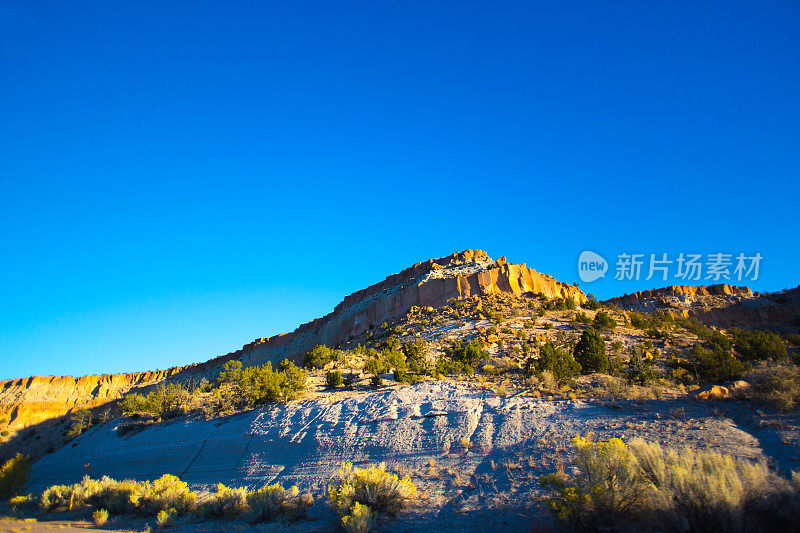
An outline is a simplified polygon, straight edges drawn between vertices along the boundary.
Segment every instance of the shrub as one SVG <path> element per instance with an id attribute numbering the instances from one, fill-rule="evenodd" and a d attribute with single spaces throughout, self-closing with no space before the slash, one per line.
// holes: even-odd
<path id="1" fill-rule="evenodd" d="M 374 375 L 382 374 L 384 370 L 384 366 L 381 360 L 377 357 L 373 357 L 367 361 L 364 367 L 365 371 Z"/>
<path id="2" fill-rule="evenodd" d="M 750 384 L 749 394 L 751 398 L 785 411 L 792 411 L 800 402 L 800 368 L 787 363 L 762 363 L 751 373 L 745 378 Z"/>
<path id="3" fill-rule="evenodd" d="M 115 515 L 132 514 L 136 512 L 139 507 L 141 497 L 145 492 L 146 488 L 144 484 L 131 480 L 116 481 L 110 478 L 104 477 L 101 481 L 101 486 L 99 490 L 88 497 L 88 502 L 97 509 L 102 508 L 106 509 L 111 513 Z"/>
<path id="4" fill-rule="evenodd" d="M 168 528 L 174 526 L 177 515 L 176 509 L 165 509 L 158 512 L 156 516 L 156 522 L 159 527 L 163 529 Z"/>
<path id="5" fill-rule="evenodd" d="M 575 453 L 573 464 L 580 471 L 579 475 L 571 479 L 564 475 L 552 474 L 543 477 L 539 480 L 545 488 L 552 490 L 554 495 L 546 502 L 559 519 L 580 530 L 595 531 L 618 525 L 639 507 L 647 497 L 646 487 L 640 482 L 635 459 L 621 439 L 611 439 L 607 442 L 595 443 L 577 436 L 572 442 Z"/>
<path id="6" fill-rule="evenodd" d="M 374 512 L 385 512 L 391 515 L 395 515 L 417 498 L 417 489 L 408 477 L 401 479 L 396 475 L 385 472 L 385 464 L 362 469 L 353 467 L 352 463 L 344 463 L 328 486 L 328 498 L 331 505 L 343 516 L 352 510 L 355 503 L 368 506 Z"/>
<path id="7" fill-rule="evenodd" d="M 606 312 L 601 310 L 596 313 L 593 322 L 593 326 L 597 329 L 614 329 L 617 325 L 616 321 L 611 315 Z"/>
<path id="8" fill-rule="evenodd" d="M 732 329 L 728 331 L 733 340 L 734 347 L 740 359 L 746 362 L 759 361 L 770 359 L 777 361 L 786 359 L 787 355 L 786 347 L 782 339 L 774 333 L 765 331 L 754 330 L 750 331 L 745 331 L 736 329 Z"/>
<path id="9" fill-rule="evenodd" d="M 17 453 L 14 457 L 6 461 L 0 468 L 0 500 L 7 500 L 16 495 L 24 488 L 28 481 L 30 475 L 31 463 L 30 456 Z"/>
<path id="10" fill-rule="evenodd" d="M 590 327 L 583 331 L 579 341 L 576 345 L 574 351 L 574 357 L 580 366 L 582 373 L 586 374 L 594 372 L 607 372 L 609 368 L 609 359 L 605 349 L 605 342 L 594 328 Z"/>
<path id="11" fill-rule="evenodd" d="M 151 483 L 144 484 L 144 490 L 140 500 L 140 511 L 151 516 L 161 511 L 170 510 L 180 515 L 185 514 L 195 509 L 197 502 L 197 495 L 189 489 L 187 484 L 174 475 L 166 474 Z"/>
<path id="12" fill-rule="evenodd" d="M 300 495 L 298 487 L 294 486 L 287 490 L 279 484 L 266 485 L 257 491 L 248 493 L 246 499 L 255 521 L 266 521 L 275 519 L 279 517 L 284 517 L 290 520 L 296 520 L 305 516 L 308 507 L 313 503 L 313 499 L 308 495 Z"/>
<path id="13" fill-rule="evenodd" d="M 541 349 L 539 357 L 535 362 L 535 369 L 540 374 L 546 371 L 551 373 L 558 383 L 562 383 L 566 381 L 571 377 L 580 373 L 581 369 L 581 365 L 574 359 L 573 355 L 566 351 L 557 348 L 549 342 Z"/>
<path id="14" fill-rule="evenodd" d="M 318 345 L 304 355 L 303 367 L 310 369 L 322 369 L 326 364 L 339 358 L 341 352 L 331 349 L 324 345 Z"/>
<path id="15" fill-rule="evenodd" d="M 16 496 L 11 498 L 7 503 L 9 509 L 14 513 L 29 512 L 34 512 L 38 504 L 39 500 L 34 494 L 30 494 L 25 496 Z"/>
<path id="16" fill-rule="evenodd" d="M 654 379 L 654 374 L 651 361 L 643 358 L 637 353 L 633 353 L 628 361 L 627 370 L 627 379 L 629 383 L 637 383 L 641 385 L 645 385 Z"/>
<path id="17" fill-rule="evenodd" d="M 709 451 L 699 451 L 689 448 L 667 452 L 658 445 L 635 439 L 628 446 L 618 439 L 597 443 L 578 437 L 573 442 L 577 475 L 551 474 L 541 479 L 543 485 L 552 491 L 548 503 L 559 519 L 579 530 L 720 531 L 788 531 L 793 529 L 795 517 L 800 510 L 800 494 L 786 480 L 770 472 L 765 462 L 752 462 Z"/>
<path id="18" fill-rule="evenodd" d="M 226 363 L 219 377 L 221 389 L 230 391 L 235 395 L 245 399 L 248 405 L 259 405 L 280 400 L 292 400 L 302 395 L 306 388 L 307 375 L 305 371 L 299 368 L 288 360 L 284 360 L 280 363 L 277 371 L 273 370 L 272 363 L 268 362 L 262 365 L 249 367 L 242 370 L 240 361 L 230 361 Z"/>
<path id="19" fill-rule="evenodd" d="M 689 359 L 692 367 L 700 379 L 712 381 L 721 381 L 738 378 L 746 371 L 746 367 L 728 351 L 718 345 L 713 345 L 710 349 L 699 345 L 695 345 L 691 350 L 689 354 Z"/>
<path id="20" fill-rule="evenodd" d="M 66 436 L 74 438 L 80 435 L 90 427 L 92 423 L 92 416 L 90 411 L 86 409 L 81 409 L 72 414 L 70 420 L 70 426 Z"/>
<path id="21" fill-rule="evenodd" d="M 53 485 L 44 490 L 41 496 L 40 505 L 43 511 L 48 512 L 65 509 L 69 509 L 71 506 L 70 504 L 73 500 L 73 486 L 59 485 Z"/>
<path id="22" fill-rule="evenodd" d="M 326 372 L 326 384 L 328 388 L 332 389 L 337 387 L 343 384 L 342 372 L 339 370 L 335 370 Z"/>
<path id="23" fill-rule="evenodd" d="M 374 374 L 370 381 L 370 387 L 374 389 L 375 389 L 379 388 L 383 386 L 383 381 L 380 375 L 378 374 Z"/>
<path id="24" fill-rule="evenodd" d="M 549 322 L 546 322 L 544 326 L 545 329 L 548 330 L 554 329 L 554 327 L 553 323 Z"/>
<path id="25" fill-rule="evenodd" d="M 407 364 L 405 356 L 402 351 L 388 350 L 384 354 L 384 358 L 387 363 L 387 369 L 391 369 L 395 371 L 405 371 L 407 367 Z"/>
<path id="26" fill-rule="evenodd" d="M 119 402 L 118 406 L 123 413 L 127 415 L 138 413 L 145 413 L 153 415 L 160 418 L 164 418 L 169 413 L 179 408 L 184 407 L 188 400 L 189 396 L 189 392 L 179 384 L 173 383 L 165 385 L 162 384 L 145 396 L 135 393 L 127 395 Z M 226 366 L 230 363 L 237 363 L 241 366 L 240 361 L 229 361 Z"/>
<path id="27" fill-rule="evenodd" d="M 650 327 L 651 322 L 647 314 L 635 312 L 629 312 L 628 316 L 630 320 L 631 326 L 637 329 L 643 330 Z"/>
<path id="28" fill-rule="evenodd" d="M 207 518 L 219 518 L 223 517 L 231 519 L 235 518 L 247 511 L 247 495 L 248 493 L 246 488 L 238 488 L 228 487 L 221 483 L 216 486 L 216 491 L 206 501 L 202 502 L 201 509 L 201 514 Z"/>
<path id="29" fill-rule="evenodd" d="M 368 506 L 356 502 L 350 510 L 350 514 L 341 518 L 342 526 L 346 533 L 368 533 L 373 530 L 375 521 L 374 521 L 371 510 Z"/>
<path id="30" fill-rule="evenodd" d="M 786 334 L 785 337 L 789 343 L 793 346 L 800 347 L 800 334 Z M 1 425 L 4 422 L 0 422 Z"/>
<path id="31" fill-rule="evenodd" d="M 422 339 L 417 339 L 412 343 L 403 344 L 402 350 L 405 355 L 408 366 L 410 370 L 418 374 L 426 374 L 427 366 L 425 353 L 427 348 L 427 342 Z"/>
<path id="32" fill-rule="evenodd" d="M 484 350 L 479 341 L 475 340 L 465 343 L 460 339 L 452 342 L 450 346 L 444 349 L 445 354 L 450 357 L 455 361 L 467 364 L 474 367 L 480 362 L 489 359 L 488 351 Z"/>
<path id="33" fill-rule="evenodd" d="M 109 512 L 104 509 L 100 509 L 95 511 L 92 515 L 92 519 L 96 526 L 100 526 L 104 525 L 107 521 L 109 517 Z"/>

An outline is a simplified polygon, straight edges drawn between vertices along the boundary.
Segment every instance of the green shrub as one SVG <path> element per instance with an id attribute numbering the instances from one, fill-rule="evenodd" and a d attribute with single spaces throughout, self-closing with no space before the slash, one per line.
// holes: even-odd
<path id="1" fill-rule="evenodd" d="M 246 497 L 247 504 L 255 521 L 266 521 L 273 520 L 279 517 L 284 517 L 292 521 L 302 518 L 306 515 L 307 508 L 314 502 L 309 494 L 301 495 L 297 486 L 293 486 L 288 491 L 279 484 L 272 485 L 266 485 L 257 491 L 248 493 Z"/>
<path id="2" fill-rule="evenodd" d="M 82 409 L 75 412 L 71 416 L 69 429 L 67 433 L 67 437 L 74 438 L 80 435 L 90 427 L 92 423 L 92 415 L 90 411 L 86 409 Z"/>
<path id="3" fill-rule="evenodd" d="M 342 372 L 339 370 L 334 370 L 326 372 L 326 384 L 329 389 L 333 389 L 343 384 Z"/>
<path id="4" fill-rule="evenodd" d="M 553 474 L 539 478 L 543 487 L 551 491 L 551 497 L 547 500 L 547 504 L 560 520 L 579 530 L 594 531 L 612 530 L 620 525 L 643 504 L 648 495 L 646 488 L 639 480 L 636 462 L 626 445 L 620 439 L 611 439 L 607 442 L 594 443 L 587 439 L 576 437 L 572 442 L 575 453 L 572 463 L 581 473 L 571 479 L 565 475 Z"/>
<path id="5" fill-rule="evenodd" d="M 555 329 L 553 323 L 549 322 L 548 322 L 544 324 L 544 328 L 547 330 Z"/>
<path id="6" fill-rule="evenodd" d="M 335 360 L 338 360 L 341 354 L 336 350 L 331 349 L 324 345 L 318 345 L 304 355 L 303 367 L 310 369 L 321 369 L 328 363 Z"/>
<path id="7" fill-rule="evenodd" d="M 582 312 L 576 312 L 572 318 L 572 324 L 573 328 L 577 329 L 581 324 L 590 324 L 591 321 L 586 313 Z"/>
<path id="8" fill-rule="evenodd" d="M 367 361 L 364 367 L 365 371 L 374 375 L 378 375 L 384 373 L 384 365 L 382 361 L 377 357 L 373 357 Z"/>
<path id="9" fill-rule="evenodd" d="M 243 369 L 240 361 L 231 360 L 225 364 L 218 380 L 220 384 L 221 394 L 228 390 L 233 397 L 246 401 L 246 405 L 259 405 L 280 400 L 289 401 L 299 397 L 306 391 L 307 373 L 286 359 L 281 362 L 277 371 L 273 369 L 271 361 L 259 366 L 254 366 Z"/>
<path id="10" fill-rule="evenodd" d="M 145 413 L 153 415 L 160 418 L 165 418 L 167 414 L 172 412 L 180 408 L 185 408 L 189 398 L 189 391 L 179 384 L 171 383 L 166 385 L 162 384 L 149 393 L 145 396 L 137 393 L 130 394 L 121 399 L 118 405 L 119 409 L 126 415 L 141 413 Z M 229 361 L 226 366 L 230 363 L 237 363 L 241 366 L 240 361 Z"/>
<path id="11" fill-rule="evenodd" d="M 583 331 L 579 341 L 576 345 L 574 351 L 574 358 L 580 366 L 582 373 L 586 374 L 594 372 L 607 372 L 609 368 L 609 359 L 606 353 L 605 345 L 604 341 L 594 328 L 590 327 Z"/>
<path id="12" fill-rule="evenodd" d="M 627 365 L 627 379 L 629 383 L 637 383 L 641 385 L 645 385 L 653 380 L 655 376 L 652 366 L 652 361 L 641 357 L 640 354 L 635 352 L 631 356 Z"/>
<path id="13" fill-rule="evenodd" d="M 628 315 L 630 320 L 631 326 L 637 329 L 644 330 L 650 327 L 651 323 L 650 317 L 646 314 L 637 312 L 629 312 Z"/>
<path id="14" fill-rule="evenodd" d="M 104 509 L 100 509 L 95 511 L 92 516 L 93 521 L 96 526 L 100 526 L 104 525 L 107 521 L 109 517 L 109 512 Z"/>
<path id="15" fill-rule="evenodd" d="M 451 343 L 450 346 L 444 349 L 445 354 L 450 357 L 455 361 L 475 367 L 479 363 L 484 360 L 489 360 L 488 352 L 484 350 L 479 341 L 475 340 L 466 343 L 459 339 Z"/>
<path id="16" fill-rule="evenodd" d="M 422 339 L 416 339 L 414 342 L 403 345 L 402 349 L 409 369 L 417 374 L 425 374 L 427 370 L 426 354 L 427 346 L 427 342 Z"/>
<path id="17" fill-rule="evenodd" d="M 370 381 L 370 387 L 374 389 L 377 389 L 383 386 L 383 381 L 380 375 L 378 374 L 374 374 Z"/>
<path id="18" fill-rule="evenodd" d="M 233 519 L 247 511 L 247 497 L 248 493 L 246 488 L 240 488 L 228 487 L 221 483 L 216 486 L 216 491 L 203 501 L 200 508 L 202 516 L 209 518 L 226 518 Z"/>
<path id="19" fill-rule="evenodd" d="M 595 315 L 593 322 L 593 326 L 597 329 L 614 329 L 617 325 L 616 321 L 611 315 L 604 311 L 598 311 Z"/>
<path id="20" fill-rule="evenodd" d="M 785 411 L 792 411 L 800 402 L 800 367 L 787 363 L 762 363 L 755 368 L 753 372 L 747 375 L 745 379 L 750 383 L 749 396 L 754 399 Z"/>
<path id="21" fill-rule="evenodd" d="M 576 475 L 552 474 L 541 478 L 541 483 L 552 492 L 548 504 L 558 518 L 576 530 L 589 531 L 620 531 L 624 530 L 713 532 L 790 531 L 796 527 L 796 517 L 800 511 L 800 494 L 788 481 L 771 472 L 765 462 L 753 462 L 709 451 L 699 451 L 689 448 L 668 452 L 657 445 L 634 438 L 628 446 L 618 439 L 595 443 L 579 437 L 574 440 Z"/>
<path id="22" fill-rule="evenodd" d="M 728 351 L 718 346 L 712 346 L 708 348 L 696 344 L 691 350 L 689 354 L 689 360 L 692 368 L 700 379 L 710 381 L 723 381 L 738 378 L 746 371 L 746 367 Z"/>
<path id="23" fill-rule="evenodd" d="M 403 371 L 405 371 L 407 367 L 407 364 L 405 356 L 402 351 L 388 350 L 382 355 L 384 359 L 387 363 L 387 369 Z"/>
<path id="24" fill-rule="evenodd" d="M 400 479 L 397 475 L 386 472 L 384 464 L 366 468 L 354 468 L 351 463 L 344 463 L 329 484 L 328 489 L 328 499 L 330 504 L 343 516 L 351 512 L 355 503 L 368 506 L 371 511 L 387 513 L 391 515 L 395 515 L 414 501 L 418 495 L 416 487 L 409 478 Z"/>
<path id="25" fill-rule="evenodd" d="M 783 340 L 777 335 L 771 332 L 755 330 L 750 331 L 744 330 L 732 329 L 728 331 L 733 340 L 734 346 L 740 360 L 747 362 L 761 361 L 769 359 L 777 361 L 783 360 L 787 358 L 787 351 Z"/>
<path id="26" fill-rule="evenodd" d="M 535 362 L 535 370 L 540 374 L 545 371 L 550 372 L 560 385 L 573 376 L 579 374 L 581 370 L 581 366 L 574 358 L 572 354 L 567 351 L 556 348 L 552 343 L 548 342 L 541 350 L 538 358 Z"/>
<path id="27" fill-rule="evenodd" d="M 17 453 L 14 457 L 6 461 L 0 468 L 0 500 L 8 500 L 23 490 L 29 479 L 31 467 L 31 461 L 30 456 Z"/>

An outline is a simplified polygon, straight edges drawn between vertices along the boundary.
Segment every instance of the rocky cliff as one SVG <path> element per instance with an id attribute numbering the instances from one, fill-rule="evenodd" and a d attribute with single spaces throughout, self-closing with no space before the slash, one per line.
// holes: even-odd
<path id="1" fill-rule="evenodd" d="M 613 298 L 607 301 L 624 309 L 647 312 L 664 311 L 676 316 L 693 317 L 705 324 L 725 328 L 747 328 L 767 329 L 794 333 L 800 329 L 800 288 L 774 293 L 753 294 L 750 288 L 720 284 L 708 286 L 672 286 L 660 289 L 649 290 Z"/>
<path id="2" fill-rule="evenodd" d="M 498 293 L 521 294 L 527 292 L 542 293 L 552 298 L 572 298 L 579 303 L 586 302 L 586 296 L 576 287 L 559 282 L 550 276 L 539 273 L 523 264 L 510 264 L 503 257 L 494 262 L 483 250 L 467 251 L 419 263 L 387 278 L 383 281 L 347 296 L 330 314 L 302 325 L 293 332 L 256 340 L 241 349 L 200 364 L 152 372 L 79 377 L 37 377 L 0 381 L 0 420 L 6 420 L 2 427 L 14 430 L 67 414 L 77 409 L 96 407 L 119 398 L 134 389 L 155 385 L 166 380 L 184 381 L 215 377 L 224 361 L 237 358 L 251 364 L 269 360 L 276 361 L 288 358 L 300 363 L 304 353 L 318 344 L 336 346 L 376 325 L 401 317 L 414 306 L 438 307 L 447 304 L 449 300 Z"/>
<path id="3" fill-rule="evenodd" d="M 448 304 L 448 300 L 499 293 L 522 294 L 526 292 L 542 293 L 551 298 L 573 298 L 578 304 L 587 301 L 585 294 L 576 287 L 560 282 L 525 265 L 508 263 L 503 256 L 494 262 L 483 250 L 467 250 L 462 252 L 416 264 L 378 283 L 347 296 L 330 314 L 303 325 L 291 333 L 260 339 L 244 347 L 243 360 L 250 361 L 292 359 L 298 362 L 303 354 L 318 344 L 337 346 L 367 331 L 370 326 L 401 317 L 413 307 L 437 307 Z"/>
<path id="4" fill-rule="evenodd" d="M 132 389 L 158 383 L 180 371 L 180 367 L 165 371 L 78 377 L 63 376 L 37 377 L 0 381 L 0 419 L 7 420 L 9 429 L 13 430 L 66 414 L 75 409 L 95 407 L 119 398 Z"/>

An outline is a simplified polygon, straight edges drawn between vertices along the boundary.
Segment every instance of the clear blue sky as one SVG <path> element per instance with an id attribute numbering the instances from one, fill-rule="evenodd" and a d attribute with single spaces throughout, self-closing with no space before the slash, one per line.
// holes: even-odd
<path id="1" fill-rule="evenodd" d="M 4 0 L 0 10 L 0 378 L 145 370 L 206 360 L 259 337 L 284 332 L 330 311 L 344 296 L 420 260 L 478 247 L 570 282 L 578 281 L 577 256 L 587 248 L 613 261 L 619 252 L 760 252 L 764 258 L 755 290 L 779 290 L 800 283 L 796 203 L 800 194 L 800 8 L 796 2 L 464 2 L 70 1 Z M 581 288 L 602 298 L 668 283 L 657 281 L 615 281 L 612 274 Z"/>

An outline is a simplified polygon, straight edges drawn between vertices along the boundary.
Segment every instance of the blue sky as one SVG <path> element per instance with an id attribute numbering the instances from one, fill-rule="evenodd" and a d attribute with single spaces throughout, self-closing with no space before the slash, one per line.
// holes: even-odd
<path id="1" fill-rule="evenodd" d="M 570 283 L 578 281 L 577 257 L 589 248 L 613 263 L 618 253 L 761 253 L 764 258 L 754 290 L 778 290 L 800 284 L 796 204 L 800 187 L 800 8 L 795 2 L 555 3 L 519 2 L 130 2 L 5 0 L 0 7 L 0 378 L 145 370 L 205 360 L 325 314 L 346 295 L 418 261 L 473 247 L 526 264 Z M 603 279 L 580 287 L 602 298 L 675 282 L 614 280 L 612 271 Z"/>

